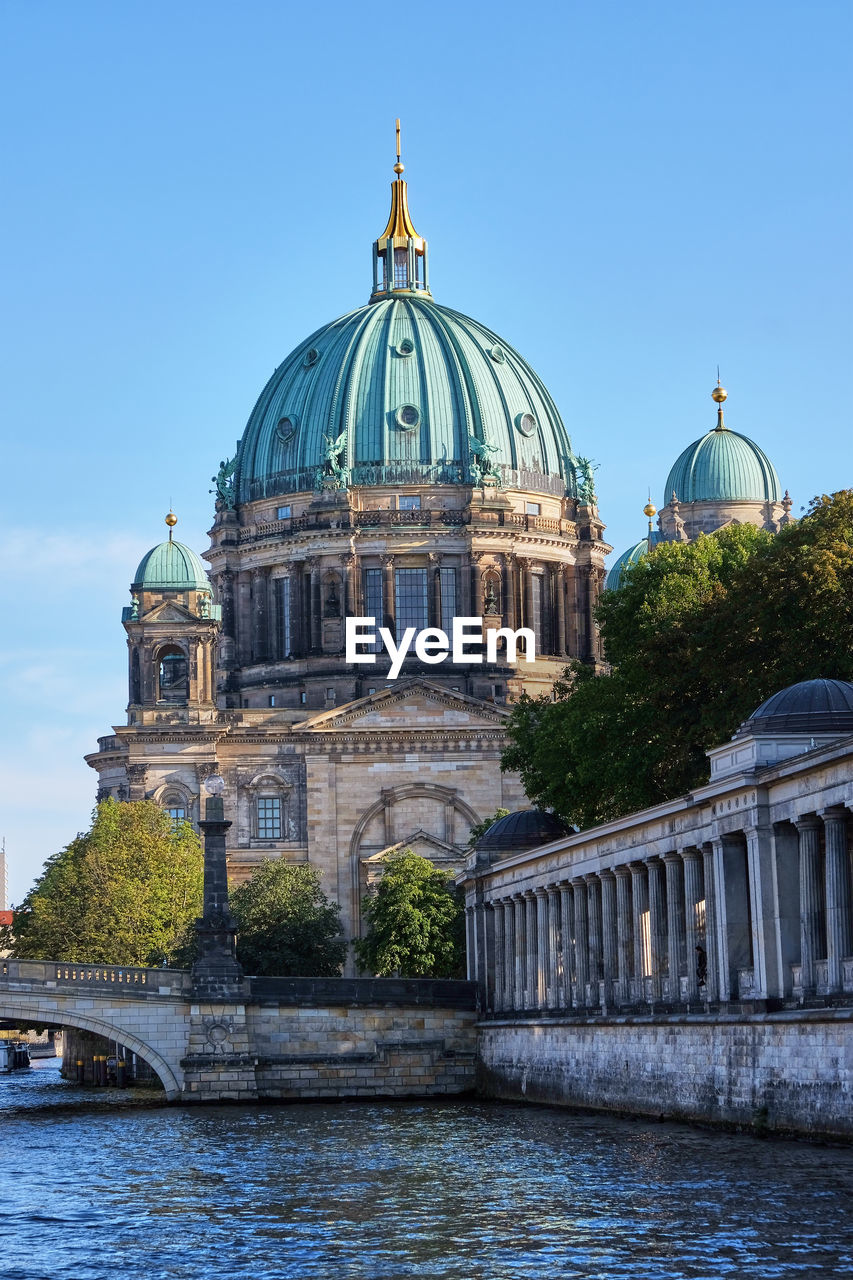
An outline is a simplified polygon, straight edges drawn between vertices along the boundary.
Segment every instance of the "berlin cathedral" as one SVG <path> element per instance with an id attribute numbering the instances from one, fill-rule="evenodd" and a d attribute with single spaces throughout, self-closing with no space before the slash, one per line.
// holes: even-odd
<path id="1" fill-rule="evenodd" d="M 123 615 L 129 666 L 127 722 L 102 739 L 87 761 L 99 776 L 98 798 L 154 799 L 177 820 L 199 821 L 206 777 L 224 778 L 230 873 L 239 882 L 269 857 L 316 866 L 328 896 L 340 903 L 346 936 L 359 936 L 361 899 L 378 879 L 387 853 L 410 847 L 449 872 L 461 869 L 471 826 L 501 807 L 513 810 L 529 806 L 518 778 L 499 769 L 509 704 L 523 692 L 546 695 L 571 658 L 601 667 L 594 606 L 605 583 L 606 544 L 590 459 L 576 455 L 556 404 L 529 363 L 494 331 L 432 299 L 427 246 L 410 215 L 398 149 L 388 223 L 373 245 L 370 301 L 311 334 L 277 366 L 250 415 L 234 458 L 220 463 L 207 564 L 172 535 L 176 517 L 167 515 L 168 538 L 142 556 Z M 649 534 L 621 556 L 607 578 L 608 589 L 660 540 L 687 540 L 737 520 L 777 529 L 788 520 L 791 501 L 759 446 L 725 426 L 719 385 L 717 425 L 681 455 L 668 477 L 657 532 L 648 505 Z M 494 643 L 469 645 L 465 661 L 409 650 L 395 679 L 385 647 L 363 644 L 360 662 L 348 661 L 346 619 L 373 618 L 394 637 L 435 627 L 449 634 L 457 617 L 482 620 L 481 638 L 500 632 Z M 505 633 L 525 628 L 535 636 L 535 659 L 512 654 Z"/>

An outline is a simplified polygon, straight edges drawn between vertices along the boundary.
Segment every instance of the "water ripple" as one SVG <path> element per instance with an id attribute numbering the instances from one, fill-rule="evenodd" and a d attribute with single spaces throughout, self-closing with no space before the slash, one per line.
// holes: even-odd
<path id="1" fill-rule="evenodd" d="M 134 1093 L 84 1091 L 60 1081 L 54 1068 L 44 1065 L 30 1073 L 0 1081 L 5 1161 L 0 1217 L 7 1280 L 135 1280 L 400 1280 L 573 1280 L 703 1280 L 850 1275 L 853 1241 L 849 1210 L 853 1188 L 853 1152 L 531 1107 L 469 1103 L 292 1104 L 275 1107 L 166 1108 Z"/>

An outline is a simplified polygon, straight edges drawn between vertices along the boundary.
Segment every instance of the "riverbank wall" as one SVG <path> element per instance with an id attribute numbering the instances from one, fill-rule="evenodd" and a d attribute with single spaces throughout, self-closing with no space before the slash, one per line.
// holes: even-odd
<path id="1" fill-rule="evenodd" d="M 816 1138 L 853 1139 L 853 1009 L 793 1010 L 749 1015 L 693 1015 L 483 1020 L 478 1027 L 477 1089 L 483 1096 L 730 1126 Z"/>

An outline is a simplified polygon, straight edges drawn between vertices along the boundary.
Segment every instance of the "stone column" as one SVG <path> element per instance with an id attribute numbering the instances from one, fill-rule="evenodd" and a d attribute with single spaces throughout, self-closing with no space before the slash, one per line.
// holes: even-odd
<path id="1" fill-rule="evenodd" d="M 441 628 L 442 618 L 441 578 L 440 570 L 442 558 L 441 553 L 430 552 L 428 556 L 429 567 L 432 578 L 429 593 L 429 626 L 437 628 Z"/>
<path id="2" fill-rule="evenodd" d="M 254 662 L 264 661 L 268 656 L 268 599 L 268 568 L 254 568 L 251 575 L 252 611 L 252 657 Z"/>
<path id="3" fill-rule="evenodd" d="M 503 612 L 502 617 L 503 625 L 517 630 L 520 624 L 517 620 L 517 596 L 516 583 L 517 569 L 515 556 L 507 553 L 504 557 L 503 576 Z"/>
<path id="4" fill-rule="evenodd" d="M 537 982 L 536 989 L 536 1007 L 543 1011 L 547 1006 L 547 991 L 550 985 L 548 945 L 549 939 L 548 898 L 546 889 L 538 887 L 535 891 L 536 905 L 537 964 L 536 971 Z"/>
<path id="5" fill-rule="evenodd" d="M 504 983 L 502 1002 L 502 1009 L 511 1010 L 516 1007 L 514 1000 L 515 964 L 515 910 L 512 898 L 502 900 L 501 906 L 503 915 L 504 959 L 503 971 Z"/>
<path id="6" fill-rule="evenodd" d="M 306 620 L 304 616 L 304 561 L 296 560 L 291 562 L 289 578 L 291 638 L 291 654 L 295 658 L 304 656 L 307 648 L 306 631 Z"/>
<path id="7" fill-rule="evenodd" d="M 645 1001 L 645 981 L 647 974 L 647 957 L 645 953 L 643 918 L 648 911 L 648 881 L 646 865 L 642 862 L 632 862 L 629 866 L 632 878 L 634 962 L 634 976 L 636 984 L 636 998 L 640 1001 Z"/>
<path id="8" fill-rule="evenodd" d="M 801 949 L 801 981 L 804 994 L 812 994 L 816 988 L 815 962 L 822 957 L 819 953 L 822 949 L 819 937 L 820 877 L 820 822 L 816 815 L 809 813 L 795 822 L 799 835 Z"/>
<path id="9" fill-rule="evenodd" d="M 680 978 L 685 966 L 685 952 L 686 948 L 682 860 L 677 853 L 671 852 L 664 855 L 666 882 L 667 932 L 668 945 L 667 954 L 669 981 L 669 1000 L 677 1002 L 681 1001 Z"/>
<path id="10" fill-rule="evenodd" d="M 600 1003 L 599 986 L 602 975 L 602 930 L 601 907 L 601 887 L 599 877 L 591 872 L 585 878 L 587 886 L 587 905 L 589 952 L 589 978 L 593 1007 Z"/>
<path id="11" fill-rule="evenodd" d="M 578 598 L 578 572 L 575 564 L 566 565 L 565 575 L 566 579 L 568 614 L 567 622 L 568 636 L 567 649 L 570 656 L 577 658 L 581 658 L 583 646 L 581 636 L 582 626 Z"/>
<path id="12" fill-rule="evenodd" d="M 554 653 L 558 656 L 564 656 L 566 652 L 566 594 L 564 568 L 561 564 L 553 567 L 553 583 L 555 607 L 555 632 Z"/>
<path id="13" fill-rule="evenodd" d="M 526 961 L 525 1008 L 534 1009 L 538 1007 L 538 944 L 536 902 L 536 897 L 532 889 L 524 892 L 525 907 Z"/>
<path id="14" fill-rule="evenodd" d="M 847 810 L 842 804 L 822 810 L 825 835 L 825 887 L 828 987 L 830 992 L 840 992 L 842 988 L 842 959 L 851 957 L 851 897 L 850 864 L 847 846 Z"/>
<path id="15" fill-rule="evenodd" d="M 384 554 L 379 557 L 383 572 L 383 604 L 384 618 L 383 625 L 391 630 L 396 637 L 395 622 L 394 557 L 389 554 Z"/>
<path id="16" fill-rule="evenodd" d="M 221 795 L 209 795 L 205 805 L 205 818 L 198 823 L 203 833 L 204 847 L 203 913 L 196 925 L 198 957 L 192 967 L 193 991 L 209 999 L 226 999 L 242 993 L 244 985 L 242 968 L 236 959 L 237 923 L 230 910 L 227 879 L 226 834 L 232 823 L 224 819 L 224 803 Z"/>
<path id="17" fill-rule="evenodd" d="M 619 987 L 617 1003 L 629 1003 L 631 998 L 630 983 L 633 970 L 633 931 L 631 889 L 631 872 L 629 867 L 624 865 L 614 868 L 616 901 L 617 966 Z"/>
<path id="18" fill-rule="evenodd" d="M 515 1010 L 522 1010 L 525 1006 L 526 948 L 526 918 L 524 897 L 521 893 L 513 896 L 515 953 L 514 958 L 514 983 L 513 1006 Z"/>
<path id="19" fill-rule="evenodd" d="M 562 970 L 560 942 L 560 891 L 551 885 L 547 890 L 548 900 L 548 976 L 546 996 L 547 1007 L 556 1008 L 560 1006 L 560 993 L 562 989 Z"/>
<path id="20" fill-rule="evenodd" d="M 495 1012 L 499 1012 L 503 1009 L 504 987 L 504 920 L 502 904 L 500 900 L 489 904 L 493 917 L 493 960 L 490 986 L 492 993 L 492 1007 Z"/>
<path id="21" fill-rule="evenodd" d="M 613 1003 L 614 995 L 614 982 L 617 976 L 617 952 L 618 948 L 616 920 L 617 915 L 616 896 L 616 879 L 612 869 L 600 872 L 600 883 L 602 926 L 602 973 L 605 1003 L 609 1005 Z"/>
<path id="22" fill-rule="evenodd" d="M 481 565 L 483 558 L 483 552 L 471 552 L 472 597 L 473 616 L 482 618 L 484 607 L 484 592 Z"/>
<path id="23" fill-rule="evenodd" d="M 662 977 L 667 964 L 667 939 L 664 882 L 664 866 L 660 859 L 653 857 L 647 860 L 649 893 L 649 903 L 651 955 L 651 965 L 655 997 L 660 999 L 662 992 Z"/>
<path id="24" fill-rule="evenodd" d="M 470 906 L 465 906 L 466 940 L 467 976 L 468 981 L 477 982 L 477 959 L 476 938 L 474 916 L 474 908 Z"/>
<path id="25" fill-rule="evenodd" d="M 572 880 L 574 903 L 575 948 L 576 978 L 578 993 L 578 1005 L 586 1008 L 587 1000 L 586 986 L 589 981 L 589 937 L 587 899 L 587 885 L 584 877 L 578 877 Z"/>
<path id="26" fill-rule="evenodd" d="M 536 647 L 538 652 L 540 644 L 540 637 L 541 633 L 540 620 L 536 618 L 533 601 L 533 583 L 532 564 L 529 558 L 519 558 L 519 564 L 521 572 L 523 607 L 523 625 L 533 630 L 536 637 Z"/>
<path id="27" fill-rule="evenodd" d="M 559 887 L 560 895 L 561 929 L 562 979 L 561 1006 L 571 1010 L 572 1004 L 573 957 L 573 912 L 572 889 L 568 881 L 562 881 Z"/>
<path id="28" fill-rule="evenodd" d="M 707 958 L 707 971 L 705 989 L 705 1000 L 712 1003 L 719 999 L 720 987 L 719 956 L 717 910 L 717 893 L 713 847 L 711 843 L 705 843 L 702 848 L 703 868 L 703 878 L 705 898 L 705 947 Z"/>
<path id="29" fill-rule="evenodd" d="M 312 654 L 320 654 L 322 647 L 322 631 L 321 570 L 319 560 L 315 557 L 308 561 L 310 572 L 310 650 Z"/>
<path id="30" fill-rule="evenodd" d="M 697 849 L 687 848 L 681 853 L 684 867 L 685 933 L 685 960 L 687 972 L 687 1002 L 696 1002 L 699 998 L 699 988 L 697 970 L 699 955 L 697 948 L 699 941 L 697 918 L 698 903 L 702 900 L 701 871 L 701 855 Z"/>

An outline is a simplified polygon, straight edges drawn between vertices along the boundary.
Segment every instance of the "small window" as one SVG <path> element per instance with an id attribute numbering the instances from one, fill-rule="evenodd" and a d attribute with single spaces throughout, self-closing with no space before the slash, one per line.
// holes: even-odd
<path id="1" fill-rule="evenodd" d="M 280 520 L 291 518 L 291 505 L 284 505 L 277 508 L 276 518 Z"/>
<path id="2" fill-rule="evenodd" d="M 411 511 L 421 509 L 421 499 L 420 495 L 402 495 L 398 497 L 398 509 L 402 511 L 405 510 Z"/>
<path id="3" fill-rule="evenodd" d="M 525 503 L 525 513 L 528 515 L 539 516 L 541 511 L 541 504 L 536 502 L 531 502 L 529 501 Z"/>
<path id="4" fill-rule="evenodd" d="M 171 821 L 172 829 L 175 833 L 181 824 L 187 820 L 186 808 L 180 804 L 166 804 L 165 811 Z"/>
<path id="5" fill-rule="evenodd" d="M 335 691 L 334 688 L 328 687 L 326 690 L 326 699 L 334 699 L 335 695 Z"/>
<path id="6" fill-rule="evenodd" d="M 257 835 L 259 839 L 274 840 L 281 839 L 282 826 L 281 819 L 281 799 L 277 797 L 258 797 L 256 802 L 257 822 Z"/>
<path id="7" fill-rule="evenodd" d="M 276 703 L 275 695 L 269 695 L 268 705 L 271 707 L 275 707 Z"/>
<path id="8" fill-rule="evenodd" d="M 376 693 L 376 688 L 374 687 L 369 687 L 367 691 L 367 695 L 372 695 Z"/>
<path id="9" fill-rule="evenodd" d="M 300 691 L 300 701 L 301 705 L 305 705 L 307 701 L 307 695 L 305 691 Z"/>

